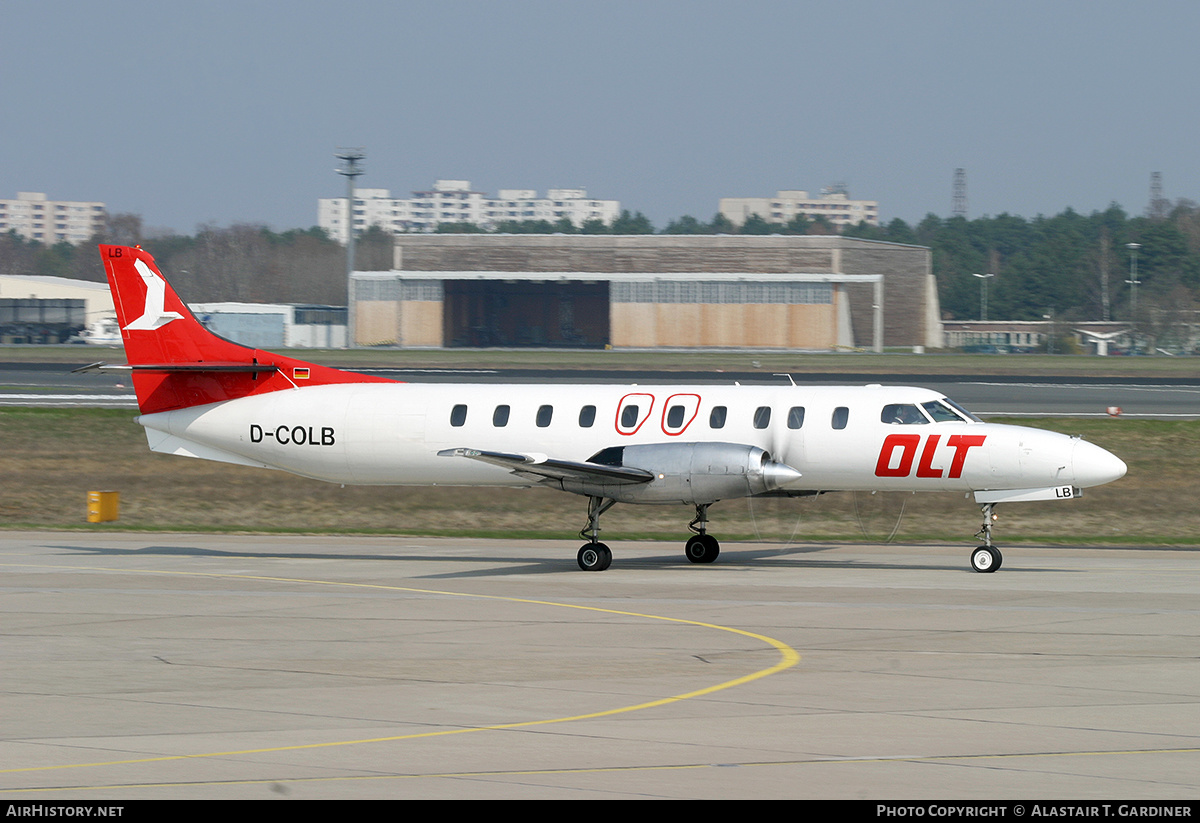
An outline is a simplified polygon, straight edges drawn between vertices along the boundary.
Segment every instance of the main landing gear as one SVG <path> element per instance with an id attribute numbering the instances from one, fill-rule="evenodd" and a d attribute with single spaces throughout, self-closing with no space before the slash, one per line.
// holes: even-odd
<path id="1" fill-rule="evenodd" d="M 713 563 L 720 553 L 719 541 L 707 533 L 707 511 L 709 504 L 696 504 L 696 516 L 688 525 L 689 529 L 696 533 L 685 543 L 685 554 L 688 560 L 694 563 Z"/>
<path id="2" fill-rule="evenodd" d="M 1001 567 L 1003 561 L 1003 557 L 999 549 L 992 544 L 992 523 L 997 519 L 994 511 L 995 503 L 985 503 L 981 507 L 984 518 L 980 531 L 975 536 L 984 539 L 984 544 L 978 547 L 972 552 L 970 561 L 972 567 L 976 572 L 985 573 L 993 573 Z"/>
<path id="3" fill-rule="evenodd" d="M 589 541 L 579 549 L 577 560 L 579 567 L 584 571 L 605 571 L 612 563 L 612 553 L 608 546 L 598 541 L 600 515 L 616 504 L 616 500 L 593 496 L 589 498 L 588 523 L 580 532 L 580 537 Z"/>
<path id="4" fill-rule="evenodd" d="M 612 563 L 612 553 L 609 547 L 598 540 L 600 516 L 614 505 L 617 501 L 594 496 L 589 498 L 588 523 L 580 532 L 580 537 L 588 541 L 578 551 L 577 562 L 583 571 L 605 571 Z M 696 516 L 689 524 L 689 529 L 696 533 L 685 544 L 685 555 L 691 563 L 704 564 L 715 562 L 720 552 L 719 542 L 707 532 L 707 511 L 710 504 L 696 504 Z"/>

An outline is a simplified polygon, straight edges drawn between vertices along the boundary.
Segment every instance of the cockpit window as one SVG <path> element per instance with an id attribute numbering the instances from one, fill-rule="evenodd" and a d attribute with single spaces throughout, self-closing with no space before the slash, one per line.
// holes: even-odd
<path id="1" fill-rule="evenodd" d="M 883 407 L 881 415 L 881 421 L 890 424 L 908 425 L 925 424 L 929 422 L 915 404 L 890 404 Z"/>
<path id="2" fill-rule="evenodd" d="M 963 418 L 958 415 L 954 410 L 940 402 L 936 401 L 932 401 L 921 404 L 922 406 L 935 423 L 944 422 L 963 422 Z"/>
<path id="3" fill-rule="evenodd" d="M 982 422 L 978 417 L 953 400 L 947 397 L 942 397 L 941 402 L 954 410 L 958 413 L 965 419 L 975 422 Z"/>

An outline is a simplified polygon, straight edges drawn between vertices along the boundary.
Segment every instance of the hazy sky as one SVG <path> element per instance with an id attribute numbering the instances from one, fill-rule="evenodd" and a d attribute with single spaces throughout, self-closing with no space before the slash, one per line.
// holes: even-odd
<path id="1" fill-rule="evenodd" d="M 845 182 L 855 198 L 879 200 L 882 220 L 951 213 L 953 169 L 967 169 L 970 214 L 1056 214 L 1069 205 L 1084 214 L 1116 202 L 1137 215 L 1146 207 L 1151 172 L 1162 172 L 1165 197 L 1200 199 L 1200 45 L 1200 4 L 1194 0 L 958 0 L 766 1 L 660 0 L 581 2 L 375 0 L 192 2 L 4 0 L 0 5 L 0 198 L 31 189 L 58 199 L 106 201 L 111 211 L 141 213 L 147 225 L 192 233 L 200 223 L 262 222 L 280 230 L 315 225 L 317 199 L 345 192 L 332 155 L 338 146 L 363 146 L 368 154 L 362 186 L 388 188 L 401 197 L 440 178 L 469 179 L 475 189 L 576 187 L 644 213 L 660 228 L 683 213 L 710 219 L 723 196 L 772 196 L 776 190 Z"/>

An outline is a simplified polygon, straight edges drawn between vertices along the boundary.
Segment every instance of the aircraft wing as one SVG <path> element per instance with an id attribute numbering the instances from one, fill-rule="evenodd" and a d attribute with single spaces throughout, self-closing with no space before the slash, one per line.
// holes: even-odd
<path id="1" fill-rule="evenodd" d="M 440 450 L 437 455 L 447 457 L 465 457 L 509 469 L 516 475 L 541 480 L 568 480 L 628 484 L 650 483 L 655 476 L 652 472 L 636 468 L 556 459 L 540 454 L 507 453 L 466 448 Z"/>

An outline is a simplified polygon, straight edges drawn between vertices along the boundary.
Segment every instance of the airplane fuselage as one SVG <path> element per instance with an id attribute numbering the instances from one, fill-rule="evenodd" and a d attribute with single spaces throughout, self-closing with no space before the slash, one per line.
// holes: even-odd
<path id="1" fill-rule="evenodd" d="M 482 448 L 533 456 L 546 454 L 581 462 L 610 447 L 694 442 L 744 444 L 764 450 L 774 460 L 796 469 L 801 475 L 786 484 L 786 491 L 863 490 L 946 491 L 1077 488 L 1108 482 L 1120 474 L 1109 454 L 1085 441 L 1052 432 L 960 418 L 935 420 L 921 404 L 944 410 L 942 395 L 927 389 L 877 386 L 829 387 L 432 384 L 395 383 L 312 386 L 139 417 L 154 450 L 284 470 L 329 482 L 375 485 L 465 485 L 530 486 L 531 480 L 502 467 L 442 454 L 448 450 Z"/>

